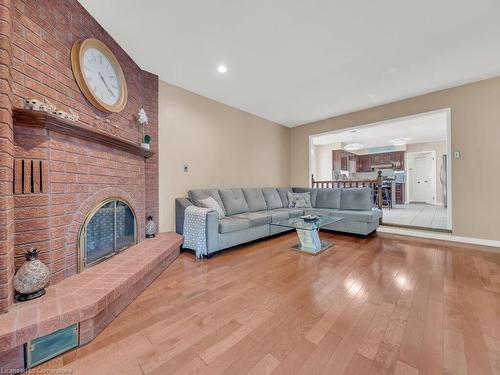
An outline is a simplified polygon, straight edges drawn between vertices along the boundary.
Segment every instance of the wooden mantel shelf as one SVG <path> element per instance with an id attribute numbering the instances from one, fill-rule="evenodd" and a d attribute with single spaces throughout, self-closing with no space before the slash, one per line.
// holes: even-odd
<path id="1" fill-rule="evenodd" d="M 46 112 L 27 109 L 14 108 L 13 114 L 14 124 L 19 125 L 33 127 L 43 128 L 101 144 L 129 152 L 147 158 L 153 155 L 152 151 L 147 150 L 132 142 L 123 140 L 113 135 L 97 130 L 85 127 L 78 123 L 64 119 Z"/>

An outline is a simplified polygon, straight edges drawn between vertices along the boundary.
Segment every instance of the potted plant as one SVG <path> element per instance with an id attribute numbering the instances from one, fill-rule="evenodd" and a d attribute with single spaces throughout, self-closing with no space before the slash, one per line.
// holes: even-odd
<path id="1" fill-rule="evenodd" d="M 145 149 L 149 150 L 150 148 L 151 137 L 150 136 L 146 134 L 143 139 L 143 143 L 141 143 L 141 147 L 143 147 Z"/>

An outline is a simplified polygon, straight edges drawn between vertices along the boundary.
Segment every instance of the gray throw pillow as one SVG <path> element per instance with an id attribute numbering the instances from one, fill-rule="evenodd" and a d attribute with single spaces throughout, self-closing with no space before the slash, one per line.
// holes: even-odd
<path id="1" fill-rule="evenodd" d="M 289 208 L 312 208 L 311 203 L 311 192 L 299 193 L 288 192 Z"/>
<path id="2" fill-rule="evenodd" d="M 219 219 L 221 219 L 225 217 L 226 216 L 224 211 L 217 201 L 213 198 L 209 197 L 205 199 L 202 199 L 198 201 L 201 206 L 205 208 L 210 208 L 215 209 L 218 213 Z"/>

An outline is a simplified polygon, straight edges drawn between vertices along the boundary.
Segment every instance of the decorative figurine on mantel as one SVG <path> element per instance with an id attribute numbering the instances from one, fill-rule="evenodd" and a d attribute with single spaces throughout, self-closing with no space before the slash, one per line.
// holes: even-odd
<path id="1" fill-rule="evenodd" d="M 43 102 L 39 100 L 35 99 L 26 99 L 24 102 L 24 108 L 28 109 L 50 113 L 59 117 L 75 122 L 79 120 L 79 115 L 73 110 L 69 108 L 69 113 L 56 108 L 56 106 L 48 100 L 44 98 Z"/>
<path id="2" fill-rule="evenodd" d="M 151 138 L 149 135 L 145 134 L 144 128 L 148 123 L 148 118 L 144 108 L 141 108 L 138 113 L 138 121 L 141 126 L 141 147 L 148 150 L 150 149 L 150 144 Z"/>
<path id="3" fill-rule="evenodd" d="M 16 294 L 15 298 L 19 301 L 25 301 L 34 299 L 43 296 L 46 292 L 44 288 L 48 283 L 49 281 L 50 272 L 48 268 L 44 263 L 37 259 L 39 252 L 37 248 L 31 248 L 25 252 L 26 261 L 16 273 L 14 276 L 14 289 L 20 294 Z"/>
<path id="4" fill-rule="evenodd" d="M 148 216 L 147 218 L 146 227 L 146 238 L 153 238 L 155 237 L 156 229 L 156 225 L 154 221 L 152 216 Z"/>

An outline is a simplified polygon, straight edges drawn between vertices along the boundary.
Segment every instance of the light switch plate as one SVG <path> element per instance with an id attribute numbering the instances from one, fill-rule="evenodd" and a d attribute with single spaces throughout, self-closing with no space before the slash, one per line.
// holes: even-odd
<path id="1" fill-rule="evenodd" d="M 461 156 L 460 151 L 454 151 L 454 158 L 456 159 L 460 159 Z"/>

